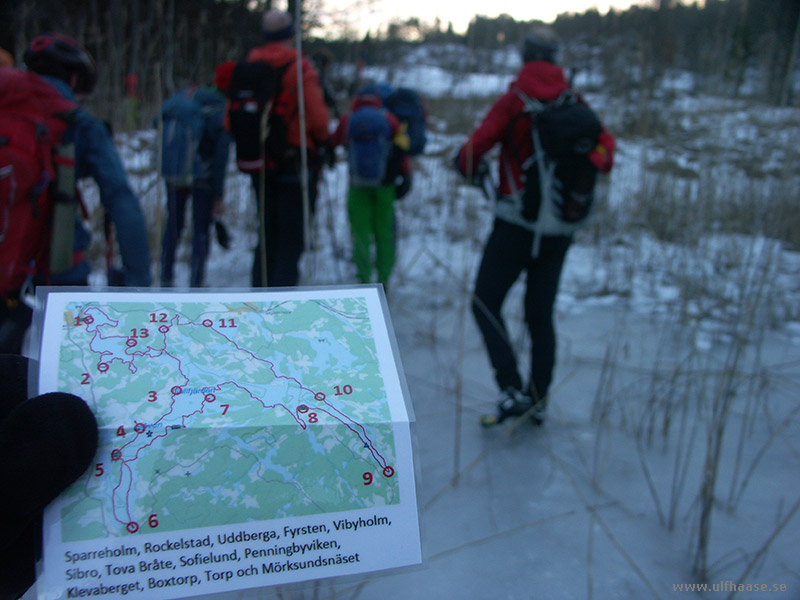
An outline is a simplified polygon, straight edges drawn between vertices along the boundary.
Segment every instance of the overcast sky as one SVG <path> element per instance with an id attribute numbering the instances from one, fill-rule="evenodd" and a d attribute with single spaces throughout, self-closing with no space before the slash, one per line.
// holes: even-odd
<path id="1" fill-rule="evenodd" d="M 369 2 L 361 2 L 348 13 L 353 16 L 353 25 L 360 30 L 371 29 L 374 33 L 380 25 L 385 30 L 385 25 L 393 18 L 406 19 L 415 16 L 426 22 L 433 23 L 437 15 L 445 28 L 448 22 L 452 22 L 455 31 L 463 33 L 474 16 L 478 14 L 491 17 L 506 13 L 518 20 L 528 20 L 537 19 L 547 22 L 553 21 L 558 14 L 566 12 L 582 12 L 595 7 L 604 15 L 612 6 L 623 10 L 633 4 L 650 4 L 653 0 L 457 0 L 379 0 L 371 3 L 373 8 L 368 8 Z M 353 3 L 342 0 L 342 4 L 353 6 Z"/>

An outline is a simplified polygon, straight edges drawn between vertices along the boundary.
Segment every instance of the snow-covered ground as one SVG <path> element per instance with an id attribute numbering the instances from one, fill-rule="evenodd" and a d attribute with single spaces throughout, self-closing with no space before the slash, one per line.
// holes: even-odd
<path id="1" fill-rule="evenodd" d="M 630 218 L 630 206 L 657 189 L 647 168 L 668 161 L 673 166 L 669 189 L 690 203 L 749 184 L 732 156 L 759 156 L 759 186 L 797 185 L 796 150 L 800 121 L 798 109 L 773 110 L 691 94 L 687 77 L 671 77 L 671 115 L 678 133 L 669 139 L 620 138 L 616 169 L 604 186 L 598 225 L 580 236 L 568 255 L 557 305 L 558 361 L 548 422 L 539 430 L 526 423 L 484 432 L 477 417 L 492 406 L 496 394 L 490 368 L 469 310 L 469 295 L 483 242 L 491 224 L 491 207 L 478 191 L 463 185 L 448 164 L 467 132 L 454 133 L 442 124 L 449 115 L 434 114 L 427 154 L 417 160 L 413 192 L 398 205 L 398 263 L 389 292 L 389 304 L 414 407 L 424 561 L 420 567 L 347 580 L 228 594 L 228 598 L 664 598 L 692 596 L 675 585 L 697 583 L 692 567 L 704 563 L 709 597 L 800 599 L 800 253 L 766 236 L 706 231 L 683 243 L 663 239 Z M 346 167 L 342 161 L 324 177 L 314 224 L 314 244 L 303 262 L 304 285 L 354 283 L 345 206 Z M 233 248 L 225 251 L 215 244 L 208 264 L 209 287 L 248 287 L 256 212 L 246 178 L 232 171 L 228 181 L 225 221 L 233 236 Z M 458 76 L 431 65 L 368 72 L 426 90 L 431 98 L 473 98 L 476 120 L 509 82 L 510 74 Z M 157 181 L 147 166 L 150 132 L 126 140 L 123 154 L 154 230 L 158 228 Z M 522 355 L 527 351 L 521 311 L 522 282 L 517 283 L 505 307 Z M 594 92 L 590 97 L 611 126 L 630 111 L 620 100 Z M 188 284 L 188 247 L 179 254 L 177 284 Z M 708 525 L 705 561 L 697 559 L 702 523 Z"/>

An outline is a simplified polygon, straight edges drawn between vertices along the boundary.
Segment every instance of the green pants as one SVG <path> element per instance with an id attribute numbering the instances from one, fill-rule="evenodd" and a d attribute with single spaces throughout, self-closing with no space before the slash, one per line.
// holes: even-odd
<path id="1" fill-rule="evenodd" d="M 348 201 L 348 209 L 353 245 L 353 261 L 356 267 L 358 277 L 361 283 L 371 283 L 373 270 L 371 251 L 373 237 L 375 245 L 375 267 L 377 268 L 378 282 L 387 284 L 395 262 L 394 219 L 394 211 L 395 189 L 393 184 L 379 187 L 350 187 Z"/>

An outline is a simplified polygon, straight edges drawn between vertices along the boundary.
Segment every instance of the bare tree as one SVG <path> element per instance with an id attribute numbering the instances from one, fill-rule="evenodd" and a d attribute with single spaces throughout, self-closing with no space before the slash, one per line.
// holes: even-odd
<path id="1" fill-rule="evenodd" d="M 792 85 L 792 75 L 793 75 L 798 52 L 798 48 L 800 45 L 800 11 L 798 11 L 790 53 L 785 72 L 780 99 L 780 105 L 785 106 L 789 105 Z"/>

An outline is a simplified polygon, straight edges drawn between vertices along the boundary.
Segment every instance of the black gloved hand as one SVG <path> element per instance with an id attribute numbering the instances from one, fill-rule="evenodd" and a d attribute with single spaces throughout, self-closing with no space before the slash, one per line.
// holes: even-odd
<path id="1" fill-rule="evenodd" d="M 213 223 L 216 237 L 217 241 L 221 247 L 225 250 L 229 250 L 231 246 L 231 237 L 226 226 L 219 220 L 215 219 Z"/>
<path id="2" fill-rule="evenodd" d="M 322 163 L 326 166 L 330 168 L 334 167 L 336 163 L 336 156 L 335 149 L 329 141 L 325 141 L 320 147 L 319 150 L 319 154 Z"/>
<path id="3" fill-rule="evenodd" d="M 412 173 L 407 173 L 399 176 L 395 183 L 396 199 L 399 200 L 403 198 L 407 195 L 411 188 L 412 184 Z"/>
<path id="4" fill-rule="evenodd" d="M 35 563 L 41 553 L 41 521 L 44 507 L 83 474 L 94 459 L 97 446 L 97 423 L 89 407 L 78 397 L 64 392 L 54 392 L 27 399 L 28 360 L 18 356 L 0 355 L 0 407 L 0 478 L 6 485 L 5 493 L 0 494 L 0 597 L 22 595 L 35 581 Z"/>
<path id="5" fill-rule="evenodd" d="M 461 169 L 459 158 L 461 153 L 460 149 L 453 158 L 453 165 L 456 170 L 469 181 L 470 185 L 480 188 L 484 187 L 484 181 L 489 174 L 490 170 L 488 162 L 483 158 L 473 165 L 472 172 L 468 173 Z"/>
<path id="6" fill-rule="evenodd" d="M 475 166 L 474 164 L 472 175 L 470 179 L 470 184 L 479 188 L 483 188 L 485 180 L 489 174 L 490 171 L 488 162 L 484 159 L 481 159 Z"/>

